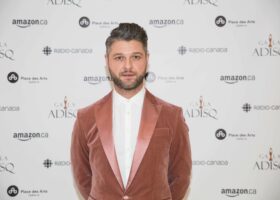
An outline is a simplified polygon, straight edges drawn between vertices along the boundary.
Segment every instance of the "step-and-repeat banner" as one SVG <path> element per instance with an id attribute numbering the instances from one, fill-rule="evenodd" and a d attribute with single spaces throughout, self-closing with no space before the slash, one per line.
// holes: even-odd
<path id="1" fill-rule="evenodd" d="M 158 97 L 182 107 L 189 127 L 193 161 L 192 181 L 186 199 L 191 200 L 225 200 L 229 199 L 242 200 L 278 200 L 280 196 L 280 22 L 280 0 L 274 0 L 153 0 L 132 1 L 128 0 L 39 0 L 20 1 L 14 0 L 0 0 L 0 200 L 38 200 L 79 199 L 72 179 L 70 157 L 70 148 L 72 128 L 78 109 L 94 102 L 109 92 L 111 88 L 111 82 L 106 70 L 104 55 L 105 51 L 104 43 L 111 30 L 122 22 L 136 22 L 145 28 L 149 37 L 150 62 L 146 80 L 146 87 Z"/>

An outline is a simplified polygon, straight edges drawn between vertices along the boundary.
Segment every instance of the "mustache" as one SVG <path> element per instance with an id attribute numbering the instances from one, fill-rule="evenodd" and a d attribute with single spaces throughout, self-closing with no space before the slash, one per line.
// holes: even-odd
<path id="1" fill-rule="evenodd" d="M 133 75 L 137 74 L 137 73 L 131 70 L 126 70 L 121 72 L 118 74 L 122 76 L 123 75 Z"/>

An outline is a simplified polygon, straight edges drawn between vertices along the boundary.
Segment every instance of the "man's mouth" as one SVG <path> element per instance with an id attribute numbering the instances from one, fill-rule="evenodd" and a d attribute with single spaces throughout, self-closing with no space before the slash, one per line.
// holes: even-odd
<path id="1" fill-rule="evenodd" d="M 135 73 L 131 72 L 125 72 L 121 73 L 121 76 L 126 78 L 130 78 L 135 77 Z"/>

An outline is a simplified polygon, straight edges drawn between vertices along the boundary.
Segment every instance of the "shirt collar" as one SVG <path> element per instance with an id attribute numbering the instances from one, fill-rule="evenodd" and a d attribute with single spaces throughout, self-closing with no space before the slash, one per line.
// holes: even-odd
<path id="1" fill-rule="evenodd" d="M 139 103 L 143 102 L 144 96 L 145 96 L 145 92 L 146 90 L 144 86 L 143 86 L 139 92 L 129 99 L 126 98 L 121 95 L 114 89 L 113 90 L 113 97 L 114 101 L 121 103 L 128 104 L 135 103 L 139 102 Z"/>

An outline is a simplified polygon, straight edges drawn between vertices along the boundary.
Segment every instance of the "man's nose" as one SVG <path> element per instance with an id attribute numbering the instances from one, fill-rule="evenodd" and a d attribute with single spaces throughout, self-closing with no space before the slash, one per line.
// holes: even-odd
<path id="1" fill-rule="evenodd" d="M 132 62 L 130 58 L 126 58 L 125 61 L 124 65 L 125 69 L 129 70 L 130 69 L 132 68 Z"/>

